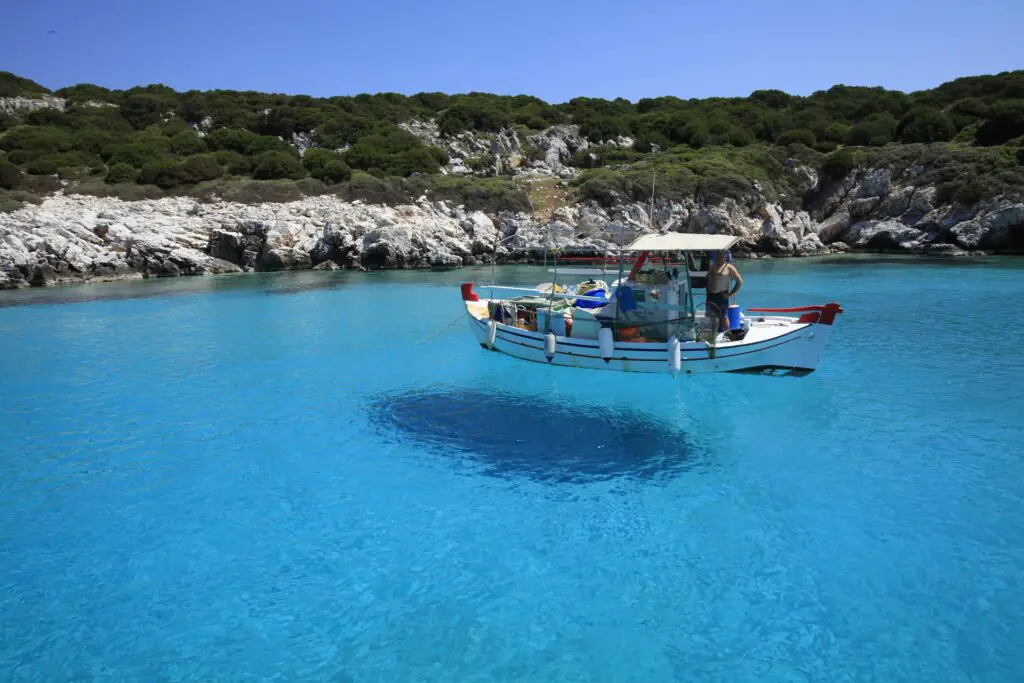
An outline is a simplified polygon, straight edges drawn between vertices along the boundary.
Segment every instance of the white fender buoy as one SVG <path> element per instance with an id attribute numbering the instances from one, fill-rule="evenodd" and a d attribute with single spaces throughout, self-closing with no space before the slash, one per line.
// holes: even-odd
<path id="1" fill-rule="evenodd" d="M 556 337 L 554 333 L 549 331 L 545 337 L 545 355 L 550 362 L 556 353 Z"/>
<path id="2" fill-rule="evenodd" d="M 677 375 L 681 368 L 681 346 L 677 337 L 673 335 L 668 341 L 667 350 L 668 348 L 668 361 L 673 377 Z"/>
<path id="3" fill-rule="evenodd" d="M 602 359 L 607 363 L 612 357 L 614 352 L 613 333 L 611 328 L 607 327 L 604 327 L 599 330 L 599 346 Z"/>
<path id="4" fill-rule="evenodd" d="M 497 324 L 494 319 L 489 320 L 485 340 L 485 344 L 488 349 L 492 349 L 495 343 L 497 328 Z"/>

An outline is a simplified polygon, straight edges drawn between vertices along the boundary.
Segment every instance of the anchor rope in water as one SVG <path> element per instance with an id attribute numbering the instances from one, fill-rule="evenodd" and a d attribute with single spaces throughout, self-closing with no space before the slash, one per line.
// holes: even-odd
<path id="1" fill-rule="evenodd" d="M 460 321 L 464 317 L 468 315 L 468 311 L 464 311 L 447 325 L 415 343 L 414 345 L 418 345 L 434 337 L 450 328 Z"/>

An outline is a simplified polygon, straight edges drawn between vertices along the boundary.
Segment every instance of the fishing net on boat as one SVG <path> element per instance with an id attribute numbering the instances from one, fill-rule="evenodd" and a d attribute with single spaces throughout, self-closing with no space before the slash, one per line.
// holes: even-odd
<path id="1" fill-rule="evenodd" d="M 715 344 L 719 333 L 722 318 L 715 307 L 706 308 L 703 315 L 697 315 L 693 320 L 695 339 L 699 341 L 705 341 L 711 344 Z"/>

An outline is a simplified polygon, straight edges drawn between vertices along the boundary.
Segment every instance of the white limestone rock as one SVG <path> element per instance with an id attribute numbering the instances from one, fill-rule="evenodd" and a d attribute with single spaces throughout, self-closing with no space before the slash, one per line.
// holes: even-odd
<path id="1" fill-rule="evenodd" d="M 846 232 L 843 241 L 855 247 L 883 249 L 894 249 L 909 248 L 915 245 L 925 235 L 921 231 L 892 219 L 883 221 L 871 220 L 854 223 Z"/>

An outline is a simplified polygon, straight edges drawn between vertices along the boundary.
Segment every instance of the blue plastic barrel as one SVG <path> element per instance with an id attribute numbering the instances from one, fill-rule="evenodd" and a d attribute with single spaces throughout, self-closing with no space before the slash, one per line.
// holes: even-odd
<path id="1" fill-rule="evenodd" d="M 585 309 L 594 309 L 603 307 L 606 304 L 598 302 L 583 300 L 576 300 L 574 305 L 578 308 Z M 593 297 L 608 300 L 608 292 L 602 288 L 595 288 L 579 296 Z"/>
<path id="2" fill-rule="evenodd" d="M 729 329 L 732 330 L 738 329 L 742 327 L 740 312 L 740 307 L 734 304 L 729 306 L 727 314 L 729 325 Z"/>

